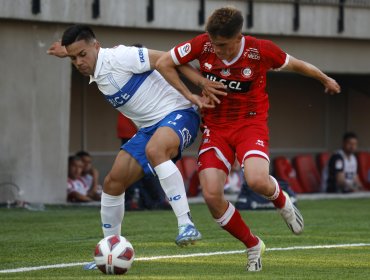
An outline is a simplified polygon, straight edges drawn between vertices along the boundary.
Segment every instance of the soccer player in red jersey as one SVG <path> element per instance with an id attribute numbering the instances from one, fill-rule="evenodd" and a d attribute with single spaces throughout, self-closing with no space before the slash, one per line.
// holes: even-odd
<path id="1" fill-rule="evenodd" d="M 300 234 L 303 230 L 304 225 L 302 216 L 290 199 L 281 189 L 275 178 L 269 175 L 269 154 L 268 149 L 269 141 L 267 121 L 269 104 L 266 89 L 266 74 L 269 69 L 284 69 L 296 72 L 316 79 L 322 83 L 328 93 L 335 94 L 340 92 L 340 87 L 335 80 L 329 77 L 313 65 L 288 55 L 272 42 L 242 35 L 243 18 L 239 10 L 229 7 L 216 9 L 207 21 L 205 33 L 178 45 L 159 59 L 156 66 L 163 76 L 188 99 L 202 107 L 202 105 L 181 81 L 175 69 L 176 65 L 185 64 L 193 60 L 199 60 L 200 70 L 203 76 L 194 74 L 191 80 L 203 89 L 203 93 L 214 104 L 214 108 L 203 107 L 202 114 L 204 127 L 202 142 L 199 151 L 199 174 L 204 198 L 213 217 L 220 226 L 246 245 L 248 260 L 247 271 L 258 271 L 262 269 L 261 259 L 265 246 L 262 240 L 253 234 L 233 205 L 224 198 L 223 187 L 235 157 L 244 168 L 244 175 L 248 185 L 256 192 L 271 200 L 293 233 Z M 222 82 L 224 90 L 215 86 L 215 81 Z"/>

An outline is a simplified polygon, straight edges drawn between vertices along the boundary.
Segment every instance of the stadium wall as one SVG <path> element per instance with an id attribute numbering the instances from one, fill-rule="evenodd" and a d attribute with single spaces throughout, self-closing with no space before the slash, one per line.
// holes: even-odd
<path id="1" fill-rule="evenodd" d="M 68 152 L 70 84 L 71 84 L 70 63 L 67 61 L 56 63 L 55 58 L 46 56 L 46 49 L 54 35 L 61 32 L 57 25 L 50 25 L 45 23 L 5 21 L 0 19 L 0 34 L 1 42 L 0 55 L 1 59 L 0 68 L 0 127 L 0 183 L 10 182 L 18 186 L 21 191 L 20 199 L 32 202 L 42 202 L 55 203 L 65 201 L 66 193 L 67 160 Z"/>

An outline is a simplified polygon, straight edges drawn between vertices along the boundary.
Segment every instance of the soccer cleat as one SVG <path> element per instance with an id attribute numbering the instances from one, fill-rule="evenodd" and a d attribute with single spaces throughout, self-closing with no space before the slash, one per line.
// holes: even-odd
<path id="1" fill-rule="evenodd" d="M 262 269 L 262 265 L 261 258 L 265 250 L 265 245 L 263 241 L 258 237 L 259 242 L 256 246 L 249 248 L 247 248 L 247 253 L 248 261 L 246 269 L 250 272 L 254 272 L 261 271 Z"/>
<path id="2" fill-rule="evenodd" d="M 179 234 L 176 239 L 175 242 L 177 245 L 181 247 L 186 246 L 190 244 L 194 244 L 196 241 L 201 240 L 202 237 L 200 232 L 196 229 L 194 225 L 188 224 L 183 225 L 179 226 Z"/>
<path id="3" fill-rule="evenodd" d="M 97 266 L 95 262 L 93 261 L 94 262 L 90 262 L 84 265 L 83 268 L 85 270 L 93 270 L 97 269 Z"/>
<path id="4" fill-rule="evenodd" d="M 280 214 L 283 218 L 290 229 L 294 234 L 298 235 L 302 233 L 304 228 L 304 221 L 302 216 L 300 212 L 294 205 L 291 200 L 289 196 L 285 191 L 284 194 L 286 198 L 286 202 L 284 207 L 280 209 L 277 209 Z"/>

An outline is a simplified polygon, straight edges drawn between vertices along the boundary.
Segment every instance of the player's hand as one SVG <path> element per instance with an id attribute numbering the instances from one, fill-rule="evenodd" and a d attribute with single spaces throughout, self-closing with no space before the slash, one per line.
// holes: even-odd
<path id="1" fill-rule="evenodd" d="M 55 42 L 49 47 L 48 51 L 47 49 L 47 54 L 56 56 L 62 58 L 66 57 L 67 56 L 67 52 L 65 47 L 61 45 L 61 41 L 60 40 Z"/>
<path id="2" fill-rule="evenodd" d="M 192 95 L 192 96 L 188 98 L 191 102 L 199 107 L 199 109 L 206 108 L 214 108 L 215 106 L 215 102 L 211 99 L 209 97 L 201 96 L 193 94 Z"/>
<path id="3" fill-rule="evenodd" d="M 225 96 L 228 94 L 225 91 L 227 87 L 227 86 L 220 82 L 212 81 L 207 79 L 203 79 L 201 84 L 200 85 L 200 86 L 202 90 L 202 94 L 206 97 L 208 97 L 215 102 L 219 104 L 220 104 L 220 100 L 216 97 L 216 95 Z"/>
<path id="4" fill-rule="evenodd" d="M 328 77 L 323 84 L 325 88 L 325 93 L 327 93 L 331 95 L 337 94 L 341 92 L 341 88 L 339 84 L 333 79 L 329 77 Z"/>

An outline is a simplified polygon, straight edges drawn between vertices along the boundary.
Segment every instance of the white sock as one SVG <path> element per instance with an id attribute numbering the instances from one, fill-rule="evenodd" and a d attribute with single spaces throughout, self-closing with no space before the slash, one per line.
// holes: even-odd
<path id="1" fill-rule="evenodd" d="M 280 189 L 279 185 L 277 181 L 274 177 L 270 175 L 271 180 L 273 181 L 275 186 L 275 190 L 273 195 L 269 197 L 267 196 L 263 196 L 267 199 L 271 201 L 276 200 L 278 197 L 280 193 Z"/>
<path id="2" fill-rule="evenodd" d="M 184 184 L 183 179 L 180 172 L 175 164 L 170 160 L 162 163 L 155 167 L 154 168 L 156 172 L 162 187 L 176 216 L 178 220 L 178 225 L 190 224 L 194 225 L 191 220 L 190 211 L 187 198 Z"/>
<path id="3" fill-rule="evenodd" d="M 235 209 L 234 205 L 229 202 L 227 210 L 225 212 L 222 217 L 218 218 L 219 219 L 214 219 L 216 223 L 223 227 L 228 224 L 228 223 L 234 214 L 235 213 Z"/>
<path id="4" fill-rule="evenodd" d="M 113 196 L 102 192 L 101 201 L 101 213 L 102 229 L 105 237 L 112 235 L 121 235 L 121 226 L 125 208 L 125 193 L 118 196 Z"/>

